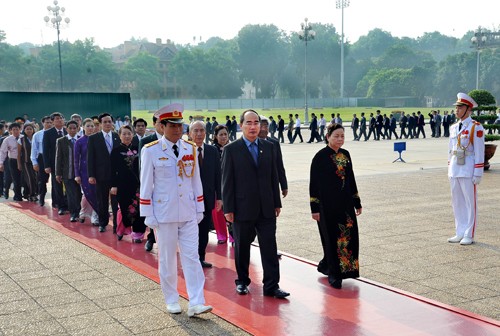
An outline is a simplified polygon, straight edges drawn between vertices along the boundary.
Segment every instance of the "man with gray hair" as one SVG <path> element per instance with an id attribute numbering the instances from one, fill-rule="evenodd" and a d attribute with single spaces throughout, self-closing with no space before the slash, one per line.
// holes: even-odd
<path id="1" fill-rule="evenodd" d="M 84 134 L 83 128 L 82 125 L 82 119 L 81 115 L 77 114 L 72 114 L 70 118 L 70 120 L 73 120 L 77 122 L 78 126 L 77 137 L 79 138 L 83 136 Z"/>
<path id="2" fill-rule="evenodd" d="M 200 176 L 203 188 L 204 208 L 203 218 L 198 225 L 199 229 L 199 240 L 198 251 L 201 264 L 203 268 L 208 268 L 213 267 L 211 263 L 205 261 L 206 249 L 208 244 L 210 227 L 213 227 L 212 211 L 215 207 L 218 212 L 222 208 L 221 183 L 221 166 L 220 157 L 218 149 L 214 146 L 204 143 L 206 136 L 206 127 L 203 121 L 199 120 L 191 123 L 189 129 L 189 136 L 196 145 L 197 156 L 200 169 Z"/>

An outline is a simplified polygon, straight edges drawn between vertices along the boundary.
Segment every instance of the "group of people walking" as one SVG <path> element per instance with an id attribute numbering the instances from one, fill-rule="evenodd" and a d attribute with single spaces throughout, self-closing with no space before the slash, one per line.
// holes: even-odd
<path id="1" fill-rule="evenodd" d="M 114 232 L 119 240 L 130 234 L 132 243 L 141 243 L 149 226 L 145 249 L 150 252 L 156 242 L 158 247 L 160 281 L 168 313 L 181 314 L 177 284 L 177 256 L 179 252 L 189 299 L 188 317 L 211 312 L 212 307 L 206 304 L 204 294 L 205 277 L 202 269 L 213 267 L 206 255 L 209 231 L 215 228 L 218 244 L 233 243 L 236 273 L 235 290 L 238 295 L 247 295 L 251 290 L 250 257 L 251 243 L 258 238 L 263 270 L 263 296 L 285 299 L 291 294 L 279 287 L 280 277 L 279 257 L 276 238 L 276 223 L 282 208 L 281 198 L 288 195 L 288 185 L 280 145 L 284 140 L 280 125 L 285 123 L 278 115 L 278 124 L 250 109 L 243 112 L 238 120 L 242 136 L 231 141 L 231 129 L 225 125 L 208 125 L 202 120 L 192 121 L 185 135 L 182 104 L 172 104 L 159 109 L 153 116 L 155 133 L 145 136 L 147 122 L 142 119 L 123 125 L 115 133 L 112 116 L 106 113 L 82 120 L 78 114 L 65 123 L 63 114 L 55 112 L 42 120 L 44 129 L 35 133 L 32 125 L 13 122 L 9 126 L 9 135 L 0 140 L 0 171 L 4 172 L 7 164 L 14 182 L 15 200 L 22 200 L 21 185 L 26 189 L 27 198 L 44 206 L 48 177 L 52 179 L 52 205 L 61 216 L 69 212 L 71 222 L 84 222 L 86 217 L 104 233 L 108 224 L 111 204 Z M 341 289 L 343 279 L 359 277 L 359 238 L 357 217 L 363 213 L 350 154 L 344 148 L 345 130 L 338 114 L 328 125 L 312 114 L 310 142 L 325 142 L 326 146 L 317 152 L 311 163 L 309 189 L 311 216 L 317 223 L 323 249 L 323 257 L 316 269 L 327 277 L 332 288 Z M 464 245 L 472 244 L 475 222 L 475 188 L 482 176 L 481 146 L 484 142 L 482 126 L 470 120 L 470 109 L 476 104 L 469 96 L 459 95 L 456 112 L 462 123 L 451 128 L 449 177 L 452 184 L 453 204 L 456 220 L 456 235 L 447 241 Z M 296 132 L 298 115 L 288 117 Z M 23 183 L 11 170 L 23 172 Z M 303 141 L 299 131 L 291 137 L 291 144 L 297 136 Z M 276 140 L 272 131 L 279 133 Z"/>

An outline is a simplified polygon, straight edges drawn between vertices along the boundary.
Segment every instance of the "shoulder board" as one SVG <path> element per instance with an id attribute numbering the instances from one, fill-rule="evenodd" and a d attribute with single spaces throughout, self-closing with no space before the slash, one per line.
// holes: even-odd
<path id="1" fill-rule="evenodd" d="M 156 141 L 153 141 L 143 146 L 147 148 L 148 148 L 152 146 L 157 144 L 158 142 L 159 144 L 159 140 L 154 140 Z"/>
<path id="2" fill-rule="evenodd" d="M 473 121 L 474 124 L 476 125 L 480 125 L 481 123 L 477 121 Z"/>
<path id="3" fill-rule="evenodd" d="M 184 140 L 183 138 L 183 141 L 193 146 L 194 147 L 196 147 L 196 143 L 192 142 L 194 141 Z"/>

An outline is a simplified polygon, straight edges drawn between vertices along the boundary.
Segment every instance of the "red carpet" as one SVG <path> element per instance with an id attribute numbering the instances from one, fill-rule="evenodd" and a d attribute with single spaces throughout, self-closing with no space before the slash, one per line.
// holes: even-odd
<path id="1" fill-rule="evenodd" d="M 494 320 L 364 279 L 344 281 L 342 290 L 335 290 L 329 286 L 326 277 L 320 275 L 313 264 L 292 256 L 283 255 L 281 263 L 281 276 L 280 287 L 292 293 L 288 300 L 280 300 L 262 296 L 262 277 L 259 250 L 256 246 L 252 251 L 252 258 L 250 294 L 246 296 L 236 295 L 234 282 L 235 276 L 232 248 L 226 244 L 217 245 L 215 235 L 211 235 L 206 257 L 215 267 L 205 270 L 206 278 L 205 292 L 207 303 L 214 306 L 214 313 L 250 333 L 257 335 L 463 335 L 500 335 L 500 323 Z M 70 223 L 67 215 L 63 216 L 64 224 L 59 223 L 59 215 L 47 205 L 42 208 L 32 203 L 9 203 L 9 205 L 28 215 L 102 253 L 153 280 L 158 282 L 156 254 L 144 252 L 144 244 L 131 244 L 130 238 L 124 237 L 123 241 L 118 242 L 109 225 L 107 233 L 99 233 L 97 227 L 92 227 L 88 220 L 85 224 Z M 182 297 L 187 297 L 181 271 L 179 274 Z"/>

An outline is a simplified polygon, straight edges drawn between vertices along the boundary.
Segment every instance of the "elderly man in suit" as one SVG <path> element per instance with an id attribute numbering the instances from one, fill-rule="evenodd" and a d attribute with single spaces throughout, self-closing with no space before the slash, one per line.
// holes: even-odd
<path id="1" fill-rule="evenodd" d="M 258 139 L 258 135 L 260 131 L 260 117 L 254 110 L 245 110 L 240 117 L 240 124 L 243 134 L 241 138 L 225 146 L 222 162 L 222 190 L 224 209 L 226 220 L 233 223 L 233 233 L 235 241 L 235 263 L 238 277 L 235 282 L 237 294 L 246 295 L 249 291 L 248 287 L 251 281 L 249 275 L 250 253 L 250 247 L 256 232 L 259 241 L 263 270 L 264 295 L 279 298 L 286 298 L 290 294 L 280 289 L 279 284 L 280 277 L 276 238 L 276 219 L 279 215 L 281 210 L 281 204 L 275 151 L 272 144 L 267 141 Z"/>
<path id="2" fill-rule="evenodd" d="M 163 135 L 163 128 L 158 120 L 154 114 L 152 119 L 155 129 L 155 133 L 146 136 L 139 141 L 139 158 L 141 155 L 141 151 L 144 146 L 154 141 L 161 139 Z M 156 241 L 153 229 L 150 229 L 144 248 L 148 252 L 152 251 L 154 245 Z"/>
<path id="3" fill-rule="evenodd" d="M 55 112 L 50 115 L 53 127 L 45 131 L 42 144 L 43 150 L 43 159 L 45 166 L 45 173 L 51 175 L 51 183 L 52 187 L 51 191 L 52 199 L 52 208 L 58 208 L 59 215 L 65 214 L 67 210 L 67 203 L 62 184 L 57 182 L 55 174 L 55 162 L 56 140 L 68 134 L 64 127 L 64 117 L 60 112 Z"/>
<path id="4" fill-rule="evenodd" d="M 195 121 L 190 126 L 190 138 L 193 140 L 197 147 L 198 166 L 200 167 L 200 172 L 203 189 L 204 203 L 205 210 L 203 219 L 199 224 L 199 244 L 198 251 L 201 264 L 203 268 L 209 268 L 213 265 L 205 260 L 206 248 L 208 244 L 210 227 L 213 227 L 212 216 L 212 211 L 215 207 L 218 211 L 222 208 L 221 191 L 221 166 L 219 152 L 215 146 L 204 144 L 206 133 L 205 125 L 203 121 Z"/>
<path id="5" fill-rule="evenodd" d="M 157 237 L 159 253 L 159 269 L 160 281 L 168 312 L 175 315 L 182 311 L 178 302 L 179 296 L 177 289 L 177 252 L 178 246 L 189 299 L 189 307 L 186 315 L 190 317 L 212 311 L 212 306 L 206 306 L 203 290 L 205 279 L 198 255 L 198 225 L 204 217 L 204 199 L 197 152 L 195 145 L 181 139 L 183 133 L 182 104 L 171 104 L 157 111 L 157 118 L 161 123 L 164 134 L 162 138 L 146 145 L 141 151 L 140 192 L 140 213 L 145 217 L 145 224 L 155 229 Z"/>
<path id="6" fill-rule="evenodd" d="M 70 213 L 70 221 L 75 222 L 78 220 L 81 207 L 80 204 L 82 196 L 80 187 L 75 180 L 74 157 L 74 145 L 77 139 L 77 134 L 79 130 L 78 122 L 74 120 L 70 120 L 65 127 L 69 133 L 65 136 L 57 139 L 56 146 L 55 173 L 57 182 L 65 184 L 68 208 Z"/>
<path id="7" fill-rule="evenodd" d="M 112 131 L 113 127 L 113 119 L 111 115 L 107 113 L 103 113 L 98 117 L 102 130 L 89 136 L 88 143 L 87 162 L 89 179 L 89 183 L 96 185 L 96 193 L 99 222 L 99 232 L 105 232 L 109 221 L 109 194 L 111 186 L 111 163 L 110 156 L 112 149 L 120 145 L 118 134 Z"/>

